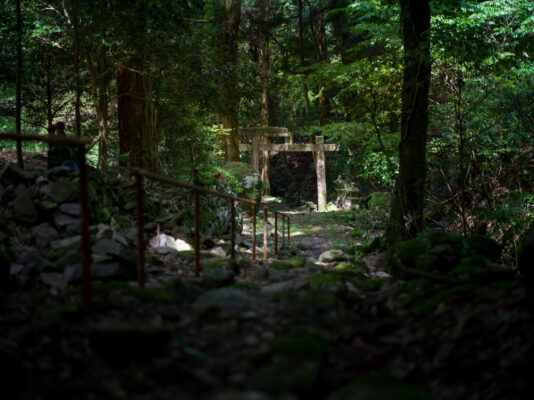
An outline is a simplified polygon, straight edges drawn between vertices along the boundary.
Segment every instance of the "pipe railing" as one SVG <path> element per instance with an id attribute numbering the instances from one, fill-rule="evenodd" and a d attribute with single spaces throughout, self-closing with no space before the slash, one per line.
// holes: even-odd
<path id="1" fill-rule="evenodd" d="M 91 307 L 91 301 L 92 297 L 91 286 L 91 257 L 89 227 L 90 223 L 90 215 L 88 201 L 88 183 L 86 161 L 86 154 L 87 150 L 86 146 L 92 143 L 94 139 L 85 138 L 62 136 L 24 135 L 7 133 L 0 133 L 0 139 L 22 141 L 34 141 L 48 143 L 66 144 L 78 147 L 78 167 L 80 171 L 80 197 L 82 212 L 82 241 L 81 246 L 83 257 L 82 266 L 83 302 L 84 306 L 88 311 Z"/>
<path id="2" fill-rule="evenodd" d="M 288 248 L 290 245 L 290 219 L 289 215 L 280 212 L 269 208 L 264 206 L 264 229 L 263 240 L 264 250 L 263 259 L 267 261 L 268 249 L 268 216 L 269 212 L 274 213 L 274 253 L 276 257 L 278 254 L 278 216 L 280 215 L 282 218 L 282 248 L 286 247 L 285 246 L 285 220 L 287 220 L 287 238 Z"/>
<path id="3" fill-rule="evenodd" d="M 236 215 L 235 202 L 247 203 L 253 206 L 252 260 L 256 260 L 256 236 L 257 202 L 252 200 L 234 196 L 195 185 L 181 182 L 140 169 L 133 169 L 131 173 L 136 179 L 138 234 L 138 281 L 140 286 L 144 288 L 146 277 L 144 251 L 144 227 L 142 202 L 143 198 L 143 180 L 146 178 L 179 187 L 192 190 L 195 194 L 195 275 L 200 276 L 200 229 L 199 225 L 200 205 L 200 193 L 230 200 L 231 204 L 232 225 L 231 250 L 231 258 L 235 260 L 235 219 Z M 82 239 L 81 248 L 83 256 L 82 266 L 83 304 L 86 309 L 90 311 L 92 298 L 91 283 L 91 255 L 89 230 L 90 222 L 90 215 L 88 201 L 88 181 L 86 160 L 87 146 L 93 143 L 93 139 L 68 136 L 20 135 L 8 133 L 0 133 L 0 140 L 33 141 L 72 145 L 78 147 L 78 167 L 80 171 L 80 197 L 82 212 Z M 264 206 L 264 260 L 267 260 L 268 246 L 268 215 L 269 211 L 273 213 L 275 218 L 274 227 L 274 244 L 275 256 L 278 255 L 278 216 L 282 216 L 282 247 L 285 247 L 285 230 L 284 223 L 287 218 L 287 242 L 290 246 L 290 216 Z"/>
<path id="4" fill-rule="evenodd" d="M 235 247 L 236 229 L 235 218 L 236 216 L 235 203 L 239 202 L 252 205 L 253 211 L 252 216 L 253 222 L 252 245 L 252 259 L 256 259 L 256 225 L 257 203 L 252 200 L 244 198 L 232 196 L 226 193 L 213 190 L 203 187 L 178 181 L 171 178 L 160 175 L 141 169 L 133 169 L 131 173 L 136 178 L 137 202 L 138 238 L 138 278 L 139 284 L 142 288 L 145 283 L 144 246 L 143 197 L 143 178 L 146 178 L 186 189 L 192 190 L 195 195 L 195 235 L 194 239 L 195 255 L 195 276 L 200 276 L 200 194 L 210 195 L 229 200 L 231 207 L 232 228 L 231 239 L 231 259 L 235 260 Z"/>

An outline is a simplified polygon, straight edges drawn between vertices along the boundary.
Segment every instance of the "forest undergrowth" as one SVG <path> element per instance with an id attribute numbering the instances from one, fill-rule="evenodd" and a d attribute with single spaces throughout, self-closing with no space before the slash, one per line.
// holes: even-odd
<path id="1" fill-rule="evenodd" d="M 203 236 L 202 275 L 195 279 L 192 251 L 163 251 L 161 246 L 150 247 L 147 254 L 148 283 L 146 288 L 138 288 L 127 250 L 132 247 L 127 231 L 111 225 L 111 231 L 98 227 L 96 257 L 104 266 L 107 258 L 98 252 L 104 248 L 119 261 L 119 275 L 94 280 L 91 313 L 83 309 L 80 282 L 74 279 L 64 284 L 67 275 L 55 272 L 61 257 L 31 246 L 20 246 L 32 234 L 26 225 L 7 224 L 17 259 L 11 269 L 10 286 L 1 290 L 1 314 L 0 366 L 4 372 L 4 392 L 11 398 L 146 399 L 150 398 L 211 399 L 529 399 L 533 352 L 533 299 L 528 286 L 502 265 L 499 272 L 469 275 L 401 275 L 389 266 L 392 250 L 373 249 L 373 239 L 380 236 L 384 224 L 366 210 L 313 212 L 305 207 L 291 208 L 273 198 L 267 205 L 291 216 L 291 242 L 273 258 L 271 225 L 269 259 L 250 261 L 251 220 L 245 216 L 239 242 L 239 275 L 225 252 L 228 244 L 208 235 Z M 177 197 L 177 193 L 151 186 L 152 207 Z M 150 232 L 177 235 L 165 229 L 170 219 L 164 215 Z M 123 189 L 104 179 L 100 193 Z M 258 221 L 258 253 L 261 257 L 262 221 Z M 109 241 L 123 241 L 128 245 L 116 251 Z M 398 259 L 409 266 L 407 255 L 397 248 Z M 132 216 L 127 213 L 121 216 L 124 227 Z M 63 242 L 55 251 L 73 246 Z M 436 254 L 436 244 L 424 255 Z M 36 265 L 44 259 L 49 260 L 46 267 Z"/>

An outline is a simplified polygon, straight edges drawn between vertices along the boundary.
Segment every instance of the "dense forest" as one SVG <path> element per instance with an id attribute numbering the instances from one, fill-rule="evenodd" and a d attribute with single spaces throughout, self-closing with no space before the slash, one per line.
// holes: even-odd
<path id="1" fill-rule="evenodd" d="M 4 391 L 9 398 L 262 399 L 532 399 L 534 302 L 534 4 L 529 0 L 51 0 L 3 0 L 0 12 L 0 365 L 7 373 Z"/>

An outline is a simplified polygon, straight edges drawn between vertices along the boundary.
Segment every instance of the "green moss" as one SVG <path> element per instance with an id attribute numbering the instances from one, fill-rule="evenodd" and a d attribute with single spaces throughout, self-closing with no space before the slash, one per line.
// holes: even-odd
<path id="1" fill-rule="evenodd" d="M 307 328 L 296 328 L 290 335 L 274 340 L 269 347 L 268 351 L 269 353 L 316 361 L 321 361 L 325 355 L 328 349 L 328 342 L 322 335 L 318 334 Z"/>
<path id="2" fill-rule="evenodd" d="M 417 258 L 428 251 L 428 245 L 420 240 L 414 239 L 408 241 L 400 242 L 394 245 L 392 249 L 393 254 L 397 256 L 402 264 L 406 266 L 411 268 L 415 268 L 417 263 Z"/>
<path id="3" fill-rule="evenodd" d="M 206 263 L 202 264 L 202 268 L 203 270 L 207 270 L 217 268 L 221 268 L 226 264 L 227 260 L 223 259 L 219 259 Z"/>
<path id="4" fill-rule="evenodd" d="M 491 238 L 487 236 L 481 235 L 470 235 L 464 239 L 466 247 L 465 253 L 468 255 L 471 254 L 476 254 L 484 256 L 488 259 L 494 262 L 498 260 L 501 254 L 501 248 L 497 242 Z"/>
<path id="5" fill-rule="evenodd" d="M 472 272 L 481 270 L 486 269 L 491 266 L 491 261 L 486 257 L 480 254 L 476 254 L 462 259 L 460 263 L 451 273 L 453 275 L 463 277 L 467 277 Z"/>
<path id="6" fill-rule="evenodd" d="M 295 257 L 294 258 L 290 258 L 282 260 L 277 260 L 273 261 L 270 265 L 271 268 L 278 269 L 286 269 L 299 268 L 303 267 L 306 263 L 306 258 Z"/>

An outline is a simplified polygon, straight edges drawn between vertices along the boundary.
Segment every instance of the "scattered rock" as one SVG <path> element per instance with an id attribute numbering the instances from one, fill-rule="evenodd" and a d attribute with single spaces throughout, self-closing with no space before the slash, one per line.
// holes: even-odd
<path id="1" fill-rule="evenodd" d="M 303 267 L 306 263 L 306 259 L 301 257 L 293 257 L 295 258 L 290 258 L 282 260 L 277 260 L 273 261 L 270 265 L 271 268 L 278 269 L 284 269 L 299 268 Z"/>
<path id="2" fill-rule="evenodd" d="M 308 280 L 300 278 L 296 278 L 291 280 L 280 282 L 275 283 L 267 286 L 265 286 L 261 289 L 261 293 L 268 294 L 277 294 L 283 292 L 292 291 L 296 291 L 308 287 L 310 284 Z"/>
<path id="3" fill-rule="evenodd" d="M 47 212 L 53 211 L 58 208 L 58 204 L 53 202 L 48 201 L 44 200 L 46 201 L 38 201 L 36 204 L 36 205 L 40 211 L 41 210 Z"/>
<path id="4" fill-rule="evenodd" d="M 30 182 L 33 178 L 32 174 L 20 168 L 14 163 L 9 163 L 6 168 L 3 172 L 0 178 L 3 182 L 8 183 Z"/>
<path id="5" fill-rule="evenodd" d="M 216 268 L 212 268 L 203 271 L 201 278 L 201 286 L 208 289 L 214 289 L 233 284 L 235 281 L 235 275 L 233 271 L 228 269 Z"/>
<path id="6" fill-rule="evenodd" d="M 137 206 L 137 203 L 134 199 L 134 201 L 127 202 L 124 207 L 125 210 L 128 211 L 134 210 Z"/>
<path id="7" fill-rule="evenodd" d="M 24 265 L 19 263 L 11 263 L 10 267 L 9 274 L 13 276 L 17 275 L 23 271 L 24 269 Z"/>
<path id="8" fill-rule="evenodd" d="M 80 223 L 80 219 L 62 213 L 58 211 L 55 211 L 53 215 L 53 219 L 56 226 L 60 229 L 64 228 L 69 225 L 76 224 Z"/>
<path id="9" fill-rule="evenodd" d="M 51 248 L 56 249 L 68 247 L 74 247 L 75 245 L 79 246 L 81 243 L 82 237 L 81 235 L 77 235 L 72 237 L 51 242 Z"/>
<path id="10" fill-rule="evenodd" d="M 221 246 L 219 246 L 212 249 L 211 249 L 209 253 L 213 256 L 223 258 L 227 257 L 227 253 L 226 252 Z"/>
<path id="11" fill-rule="evenodd" d="M 17 259 L 17 263 L 22 265 L 31 267 L 36 268 L 39 272 L 47 269 L 54 269 L 54 265 L 50 261 L 45 258 L 39 253 L 35 251 L 27 251 L 22 256 Z"/>
<path id="12" fill-rule="evenodd" d="M 256 302 L 256 299 L 243 290 L 234 288 L 220 288 L 218 289 L 210 290 L 199 297 L 193 305 L 193 308 L 198 312 L 203 313 L 212 310 L 218 310 L 222 316 L 239 316 L 246 311 L 250 310 Z"/>
<path id="13" fill-rule="evenodd" d="M 80 217 L 82 209 L 81 210 L 81 205 L 77 203 L 64 203 L 59 206 L 59 211 L 60 211 L 65 214 L 75 217 Z"/>
<path id="14" fill-rule="evenodd" d="M 112 239 L 114 233 L 113 229 L 110 225 L 102 224 L 98 224 L 97 227 L 96 235 L 95 236 L 97 240 L 106 239 Z"/>
<path id="15" fill-rule="evenodd" d="M 42 189 L 48 187 L 47 191 L 50 197 L 54 202 L 59 203 L 63 203 L 78 200 L 80 187 L 68 181 L 54 181 L 42 187 Z"/>
<path id="16" fill-rule="evenodd" d="M 30 224 L 37 220 L 38 212 L 32 201 L 25 193 L 20 193 L 14 201 L 14 213 L 13 217 L 17 220 L 21 222 Z"/>
<path id="17" fill-rule="evenodd" d="M 40 276 L 42 282 L 47 285 L 51 286 L 62 291 L 66 290 L 67 286 L 68 286 L 68 282 L 64 279 L 63 274 L 59 273 L 47 273 L 43 272 Z"/>
<path id="18" fill-rule="evenodd" d="M 107 264 L 91 263 L 91 280 L 98 280 L 109 279 L 118 276 L 119 272 L 119 266 L 115 264 Z M 67 266 L 64 272 L 63 277 L 66 282 L 70 284 L 73 283 L 81 282 L 83 274 L 83 268 L 81 263 Z"/>
<path id="19" fill-rule="evenodd" d="M 338 261 L 343 261 L 347 259 L 347 258 L 343 251 L 342 250 L 332 249 L 333 250 L 328 250 L 322 253 L 319 257 L 319 261 L 324 263 L 328 263 Z"/>
<path id="20" fill-rule="evenodd" d="M 208 236 L 203 236 L 200 241 L 202 246 L 205 248 L 210 249 L 211 249 L 216 246 L 216 242 L 215 241 L 212 237 Z"/>
<path id="21" fill-rule="evenodd" d="M 177 251 L 189 251 L 193 250 L 193 247 L 185 241 L 181 239 L 175 239 L 171 236 L 164 233 L 158 235 L 153 237 L 149 242 L 150 247 L 155 248 L 167 247 L 173 249 Z M 161 254 L 161 249 L 157 251 Z"/>

